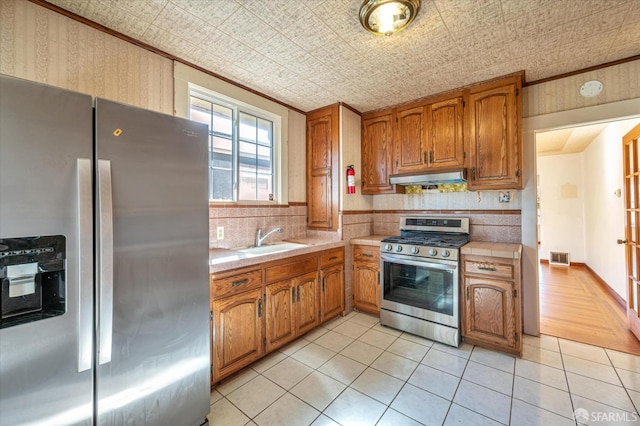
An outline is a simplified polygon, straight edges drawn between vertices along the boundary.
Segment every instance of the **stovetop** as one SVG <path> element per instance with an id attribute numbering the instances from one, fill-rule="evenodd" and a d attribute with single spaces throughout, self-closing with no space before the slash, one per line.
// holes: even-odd
<path id="1" fill-rule="evenodd" d="M 411 256 L 415 259 L 424 258 L 435 260 L 457 261 L 459 257 L 459 248 L 469 241 L 469 218 L 430 217 L 422 216 L 406 216 L 400 218 L 400 235 L 386 238 L 381 241 L 381 253 L 390 256 Z"/>
<path id="2" fill-rule="evenodd" d="M 468 242 L 469 238 L 468 234 L 425 234 L 421 235 L 404 235 L 389 237 L 382 240 L 382 243 L 403 244 L 418 246 L 429 246 L 433 247 L 455 249 L 459 248 Z"/>

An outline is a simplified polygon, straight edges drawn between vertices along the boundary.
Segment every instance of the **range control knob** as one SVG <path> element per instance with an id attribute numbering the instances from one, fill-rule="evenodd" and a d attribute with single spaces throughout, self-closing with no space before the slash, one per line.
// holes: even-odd
<path id="1" fill-rule="evenodd" d="M 392 249 L 392 245 L 387 243 L 386 245 L 385 243 L 384 250 L 387 251 L 391 251 Z"/>
<path id="2" fill-rule="evenodd" d="M 450 251 L 447 249 L 445 249 L 441 251 L 441 256 L 444 257 L 449 257 L 450 255 Z"/>
<path id="3" fill-rule="evenodd" d="M 419 252 L 419 248 L 416 246 L 412 246 L 411 251 L 412 254 L 418 254 Z"/>
<path id="4" fill-rule="evenodd" d="M 397 252 L 401 252 L 403 248 L 402 247 L 401 245 L 396 245 L 395 247 L 395 251 Z"/>
<path id="5" fill-rule="evenodd" d="M 436 256 L 438 252 L 437 251 L 435 248 L 431 248 L 430 250 L 429 248 L 428 254 L 431 256 Z"/>

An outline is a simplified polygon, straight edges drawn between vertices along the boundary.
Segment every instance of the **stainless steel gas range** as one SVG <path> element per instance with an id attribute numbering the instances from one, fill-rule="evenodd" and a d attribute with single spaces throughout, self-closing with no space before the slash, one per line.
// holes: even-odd
<path id="1" fill-rule="evenodd" d="M 400 235 L 384 239 L 381 243 L 381 301 L 380 320 L 381 324 L 457 347 L 460 343 L 459 294 L 459 269 L 460 247 L 469 242 L 469 219 L 417 216 L 407 216 L 400 219 Z"/>

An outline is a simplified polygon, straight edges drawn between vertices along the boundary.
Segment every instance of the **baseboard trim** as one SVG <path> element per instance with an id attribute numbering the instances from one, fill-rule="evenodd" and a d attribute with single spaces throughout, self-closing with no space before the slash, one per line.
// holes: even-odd
<path id="1" fill-rule="evenodd" d="M 617 303 L 622 309 L 626 311 L 627 307 L 626 301 L 614 290 L 591 268 L 587 265 L 585 265 L 587 269 L 591 272 L 600 286 L 612 296 Z"/>
<path id="2" fill-rule="evenodd" d="M 582 262 L 570 262 L 570 265 L 568 266 L 586 266 L 586 264 Z M 547 259 L 541 259 L 540 258 L 539 263 L 544 264 L 549 264 L 549 260 Z M 550 265 L 553 266 L 567 266 L 565 265 Z"/>

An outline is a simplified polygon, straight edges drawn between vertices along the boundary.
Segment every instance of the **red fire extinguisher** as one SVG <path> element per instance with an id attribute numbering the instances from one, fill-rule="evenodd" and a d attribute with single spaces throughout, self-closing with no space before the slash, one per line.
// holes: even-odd
<path id="1" fill-rule="evenodd" d="M 351 194 L 355 194 L 356 190 L 355 189 L 355 172 L 352 164 L 347 167 L 346 177 L 347 175 L 347 185 L 348 193 Z"/>

